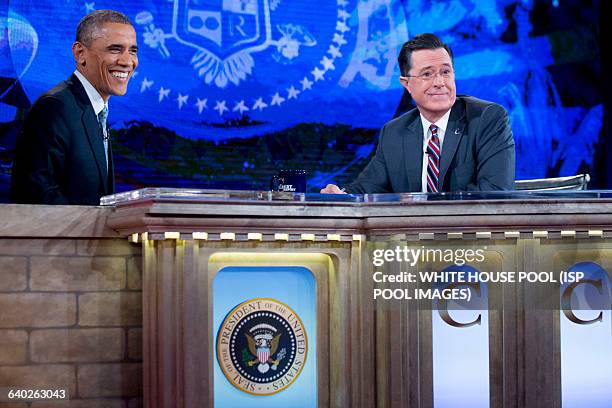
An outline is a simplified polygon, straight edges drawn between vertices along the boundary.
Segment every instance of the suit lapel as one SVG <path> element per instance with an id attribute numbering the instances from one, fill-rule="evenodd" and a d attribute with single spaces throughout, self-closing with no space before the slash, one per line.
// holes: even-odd
<path id="1" fill-rule="evenodd" d="M 108 191 L 108 174 L 106 168 L 106 160 L 102 136 L 100 127 L 92 107 L 90 106 L 84 110 L 82 117 L 82 122 L 87 134 L 90 146 L 97 165 L 101 180 L 102 180 L 104 191 Z"/>
<path id="2" fill-rule="evenodd" d="M 422 191 L 422 185 L 423 145 L 423 129 L 418 110 L 415 109 L 416 113 L 416 117 L 409 121 L 406 127 L 406 137 L 403 138 L 403 155 L 407 174 L 409 191 Z"/>
<path id="3" fill-rule="evenodd" d="M 114 194 L 115 192 L 115 185 L 114 164 L 114 160 L 112 150 L 112 143 L 110 138 L 109 137 L 108 146 L 108 158 L 109 162 L 108 169 L 109 178 L 108 176 L 109 182 L 109 190 L 107 190 L 108 195 L 109 194 Z M 110 135 L 110 127 L 108 130 L 108 134 Z"/>
<path id="4" fill-rule="evenodd" d="M 83 86 L 78 78 L 73 74 L 67 82 L 76 99 L 81 107 L 82 111 L 81 121 L 88 139 L 89 145 L 96 163 L 101 181 L 103 185 L 104 191 L 108 191 L 108 187 L 109 179 L 106 164 L 106 157 L 104 149 L 102 132 L 99 123 L 95 114 L 90 100 Z M 109 164 L 109 170 L 111 169 Z"/>
<path id="5" fill-rule="evenodd" d="M 444 136 L 444 140 L 441 153 L 440 166 L 440 174 L 439 178 L 440 182 L 440 186 L 444 186 L 445 177 L 456 152 L 465 129 L 465 110 L 463 101 L 458 98 L 452 109 Z"/>

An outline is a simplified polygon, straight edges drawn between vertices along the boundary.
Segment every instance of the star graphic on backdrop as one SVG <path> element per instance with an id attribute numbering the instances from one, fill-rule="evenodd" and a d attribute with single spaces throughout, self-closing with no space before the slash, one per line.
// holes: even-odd
<path id="1" fill-rule="evenodd" d="M 347 44 L 347 42 L 344 38 L 343 35 L 341 35 L 337 33 L 335 33 L 332 42 L 334 42 L 338 44 L 340 46 L 344 44 Z"/>
<path id="2" fill-rule="evenodd" d="M 341 9 L 339 10 L 338 11 L 338 18 L 345 19 L 345 20 L 349 18 L 350 16 L 350 14 L 345 11 L 346 10 Z"/>
<path id="3" fill-rule="evenodd" d="M 324 79 L 325 71 L 321 70 L 317 67 L 315 67 L 313 71 L 311 71 L 315 80 L 315 82 Z"/>
<path id="4" fill-rule="evenodd" d="M 197 102 L 195 105 L 198 109 L 198 113 L 201 114 L 203 110 L 207 108 L 207 99 L 200 100 L 202 99 L 197 98 Z"/>
<path id="5" fill-rule="evenodd" d="M 95 11 L 95 2 L 85 2 L 86 15 L 87 14 L 88 14 L 94 11 Z"/>
<path id="6" fill-rule="evenodd" d="M 350 30 L 344 21 L 338 21 L 336 26 L 336 30 L 339 31 L 344 34 L 346 32 Z"/>
<path id="7" fill-rule="evenodd" d="M 334 70 L 335 68 L 334 63 L 333 65 L 333 60 L 330 59 L 326 56 L 324 56 L 320 62 L 323 66 L 326 71 L 330 70 Z"/>
<path id="8" fill-rule="evenodd" d="M 263 99 L 261 97 L 257 99 L 252 107 L 253 110 L 259 109 L 260 111 L 267 107 L 268 106 L 264 101 L 263 103 Z"/>
<path id="9" fill-rule="evenodd" d="M 234 112 L 239 111 L 239 112 L 242 116 L 243 112 L 250 110 L 249 109 L 246 105 L 245 106 L 244 100 L 239 101 L 241 102 L 236 103 L 233 109 Z"/>
<path id="10" fill-rule="evenodd" d="M 171 89 L 166 89 L 162 86 L 159 90 L 159 95 L 158 102 L 161 102 L 164 98 L 169 96 L 170 90 Z"/>
<path id="11" fill-rule="evenodd" d="M 304 79 L 299 82 L 302 84 L 302 91 L 306 90 L 307 89 L 311 89 L 312 87 L 313 82 L 311 81 L 306 77 L 304 77 Z"/>
<path id="12" fill-rule="evenodd" d="M 182 106 L 187 103 L 187 98 L 188 100 L 189 95 L 182 95 L 180 92 L 177 99 L 179 109 L 182 109 Z"/>
<path id="13" fill-rule="evenodd" d="M 142 82 L 141 85 L 140 89 L 140 93 L 142 93 L 146 90 L 150 88 L 154 83 L 154 81 L 150 81 L 145 77 Z"/>
<path id="14" fill-rule="evenodd" d="M 272 97 L 272 99 L 270 105 L 273 106 L 275 105 L 280 106 L 285 100 L 285 98 L 281 97 L 277 91 Z"/>
<path id="15" fill-rule="evenodd" d="M 337 58 L 342 57 L 342 54 L 340 52 L 339 48 L 332 45 L 329 46 L 328 52 L 332 57 L 333 58 Z"/>
<path id="16" fill-rule="evenodd" d="M 223 115 L 224 112 L 229 110 L 226 106 L 226 101 L 224 100 L 222 101 L 216 101 L 216 105 L 214 108 L 215 111 L 216 109 L 219 113 L 219 115 Z"/>
<path id="17" fill-rule="evenodd" d="M 348 5 L 348 1 L 346 0 L 338 0 L 337 3 L 340 6 L 346 6 Z"/>
<path id="18" fill-rule="evenodd" d="M 299 93 L 300 93 L 293 85 L 288 89 L 287 90 L 288 94 L 287 99 L 296 99 Z"/>

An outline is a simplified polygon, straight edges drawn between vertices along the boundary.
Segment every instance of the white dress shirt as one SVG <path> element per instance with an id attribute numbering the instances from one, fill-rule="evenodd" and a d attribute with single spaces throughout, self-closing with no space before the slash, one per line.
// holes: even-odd
<path id="1" fill-rule="evenodd" d="M 97 119 L 99 113 L 106 107 L 108 108 L 107 104 L 98 92 L 88 80 L 77 70 L 74 71 L 75 76 L 79 79 L 83 86 L 86 92 L 94 110 Z M 108 172 L 108 150 L 107 129 L 105 126 L 103 129 L 103 133 L 105 137 L 103 141 L 106 159 L 106 167 Z"/>
<path id="2" fill-rule="evenodd" d="M 427 192 L 427 177 L 428 157 L 427 150 L 428 144 L 431 138 L 431 132 L 429 128 L 432 123 L 427 120 L 421 113 L 420 116 L 424 132 L 422 152 L 423 151 L 422 180 L 422 192 Z M 447 127 L 450 114 L 450 108 L 439 120 L 434 123 L 438 128 L 437 134 L 440 142 L 440 151 L 442 153 L 444 137 Z"/>

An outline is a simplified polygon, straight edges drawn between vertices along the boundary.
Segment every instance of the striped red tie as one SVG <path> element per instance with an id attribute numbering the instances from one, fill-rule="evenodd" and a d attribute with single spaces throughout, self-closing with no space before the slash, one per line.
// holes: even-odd
<path id="1" fill-rule="evenodd" d="M 438 127 L 432 123 L 429 129 L 431 132 L 431 137 L 428 143 L 427 151 L 428 155 L 427 178 L 427 191 L 435 193 L 439 191 L 439 179 L 440 157 L 440 143 L 438 135 Z"/>

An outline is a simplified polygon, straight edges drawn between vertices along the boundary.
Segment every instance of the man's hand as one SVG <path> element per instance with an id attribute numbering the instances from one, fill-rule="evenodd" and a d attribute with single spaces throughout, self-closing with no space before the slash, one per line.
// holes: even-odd
<path id="1" fill-rule="evenodd" d="M 328 184 L 325 188 L 321 189 L 320 193 L 323 194 L 347 194 L 346 192 L 341 189 L 336 185 L 332 184 Z"/>

